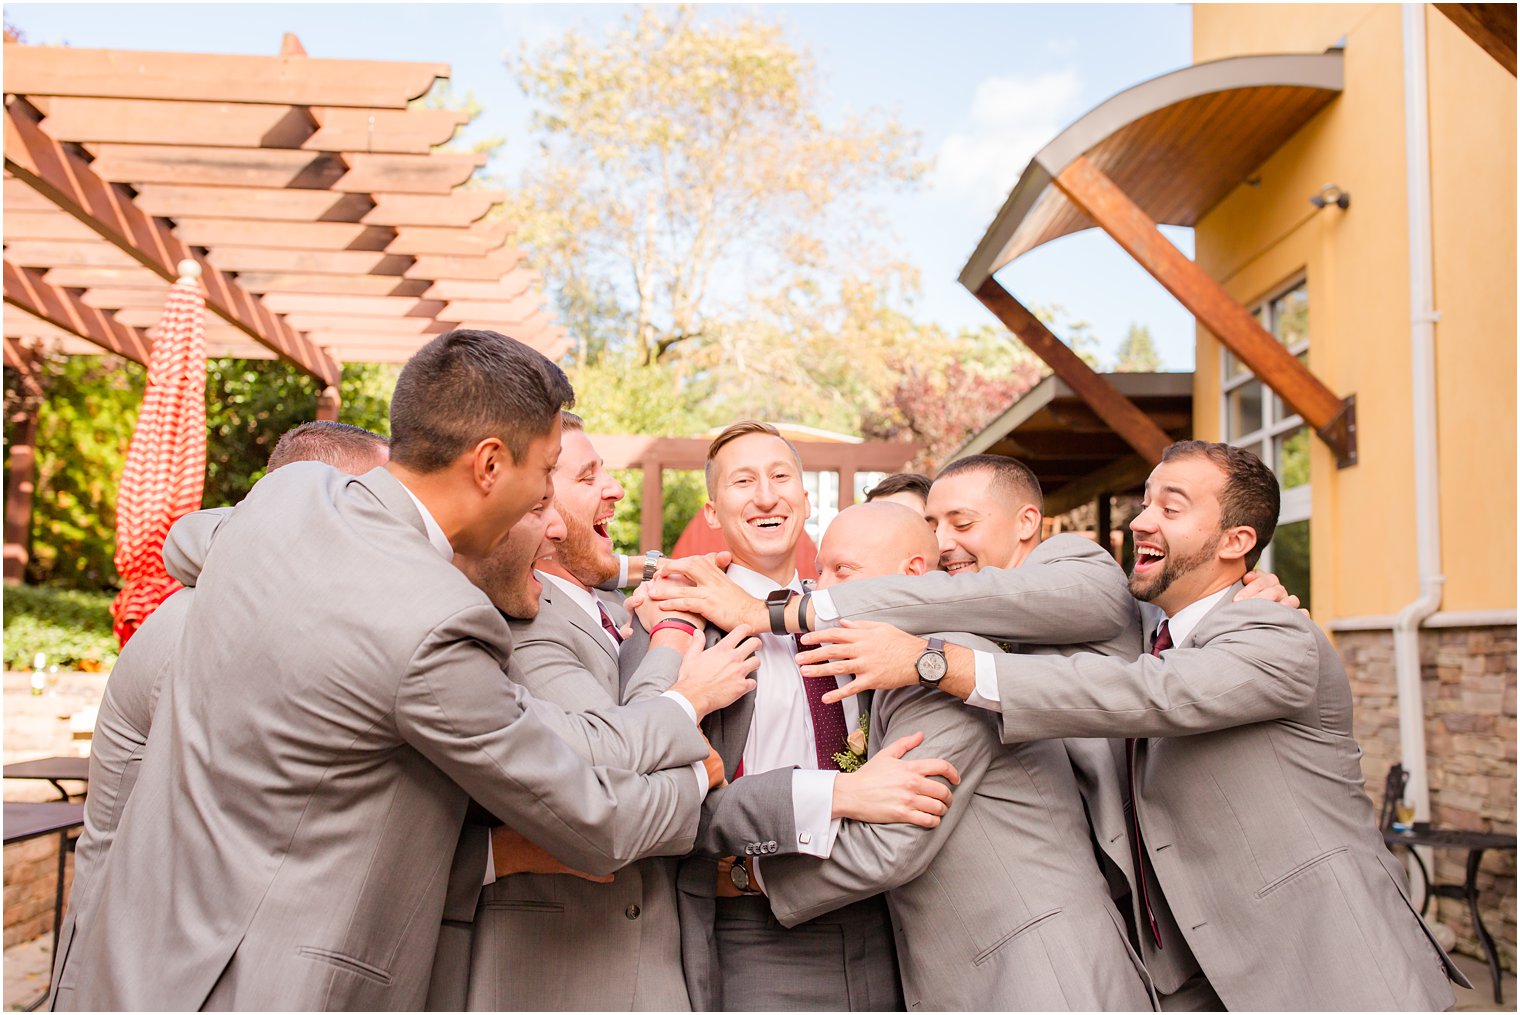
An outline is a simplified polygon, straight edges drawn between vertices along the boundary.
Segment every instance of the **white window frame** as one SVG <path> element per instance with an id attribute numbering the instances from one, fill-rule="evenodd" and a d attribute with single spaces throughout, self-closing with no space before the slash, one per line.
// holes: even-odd
<path id="1" fill-rule="evenodd" d="M 1300 414 L 1290 413 L 1277 417 L 1279 399 L 1269 386 L 1262 382 L 1262 425 L 1251 432 L 1237 435 L 1230 433 L 1230 395 L 1237 389 L 1260 378 L 1248 369 L 1232 377 L 1229 371 L 1233 352 L 1227 347 L 1222 347 L 1219 366 L 1221 382 L 1220 409 L 1221 429 L 1227 442 L 1239 446 L 1266 446 L 1272 459 L 1267 463 L 1277 475 L 1276 439 L 1306 424 Z M 1308 520 L 1311 512 L 1312 480 L 1294 488 L 1282 490 L 1278 525 Z M 1307 285 L 1307 276 L 1301 273 L 1255 302 L 1249 309 L 1268 332 L 1276 335 L 1272 312 L 1272 303 L 1296 288 Z M 1308 352 L 1312 339 L 1312 324 L 1309 337 L 1285 348 L 1296 357 Z M 1269 544 L 1263 555 L 1259 566 L 1265 570 L 1272 569 L 1273 546 Z"/>

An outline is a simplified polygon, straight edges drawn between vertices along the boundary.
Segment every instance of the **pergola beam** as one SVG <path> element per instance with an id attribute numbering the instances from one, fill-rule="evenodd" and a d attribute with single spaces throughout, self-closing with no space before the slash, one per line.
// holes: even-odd
<path id="1" fill-rule="evenodd" d="M 993 278 L 989 277 L 975 292 L 978 299 L 1007 327 L 1089 405 L 1099 418 L 1141 456 L 1152 464 L 1159 463 L 1163 450 L 1172 442 L 1170 437 L 1138 407 L 1089 366 Z"/>
<path id="2" fill-rule="evenodd" d="M 1341 399 L 1317 378 L 1210 275 L 1162 235 L 1155 221 L 1085 156 L 1078 156 L 1056 176 L 1053 184 L 1181 302 L 1197 319 L 1305 420 L 1334 451 L 1339 466 L 1343 468 L 1356 463 L 1355 395 Z"/>
<path id="3" fill-rule="evenodd" d="M 3 264 L 3 296 L 5 304 L 16 307 L 46 322 L 87 340 L 104 349 L 144 365 L 148 362 L 151 345 L 145 332 L 118 321 L 112 313 L 88 305 L 71 292 L 49 285 L 43 278 L 44 273 L 32 268 L 17 267 L 7 258 Z"/>
<path id="4" fill-rule="evenodd" d="M 83 158 L 42 132 L 34 111 L 26 103 L 7 95 L 4 142 L 4 165 L 9 171 L 155 274 L 172 283 L 177 276 L 178 262 L 189 257 L 201 262 L 208 310 L 327 385 L 337 385 L 341 372 L 335 360 L 265 308 L 262 303 L 229 275 L 199 257 L 170 231 L 169 225 L 141 211 L 123 187 L 102 180 Z"/>
<path id="5" fill-rule="evenodd" d="M 448 64 L 258 56 L 125 51 L 15 45 L 5 49 L 4 86 L 5 93 L 154 100 L 171 100 L 190 94 L 205 102 L 251 102 L 405 109 L 409 101 L 425 94 L 437 78 L 449 78 Z"/>
<path id="6" fill-rule="evenodd" d="M 1513 76 L 1517 74 L 1517 32 L 1516 3 L 1436 3 L 1435 7 Z"/>

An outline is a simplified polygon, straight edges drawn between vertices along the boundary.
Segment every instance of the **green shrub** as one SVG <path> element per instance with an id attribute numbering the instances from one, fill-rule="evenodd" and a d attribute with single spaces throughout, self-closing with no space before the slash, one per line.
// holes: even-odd
<path id="1" fill-rule="evenodd" d="M 8 586 L 4 592 L 4 664 L 6 669 L 30 668 L 36 652 L 46 653 L 48 666 L 72 667 L 100 665 L 107 669 L 115 662 L 118 652 L 110 611 L 113 594 L 39 586 Z"/>

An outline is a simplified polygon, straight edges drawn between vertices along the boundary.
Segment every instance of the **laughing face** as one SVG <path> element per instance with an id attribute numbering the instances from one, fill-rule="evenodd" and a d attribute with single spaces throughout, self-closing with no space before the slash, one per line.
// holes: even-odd
<path id="1" fill-rule="evenodd" d="M 533 570 L 535 563 L 564 540 L 566 528 L 556 508 L 546 497 L 525 514 L 490 554 L 483 558 L 468 558 L 456 555 L 455 562 L 470 579 L 485 592 L 497 609 L 515 619 L 530 620 L 538 615 L 542 587 Z"/>
<path id="2" fill-rule="evenodd" d="M 940 553 L 939 566 L 952 575 L 975 572 L 984 567 L 1012 567 L 1021 562 L 1028 551 L 1024 544 L 1031 532 L 1038 534 L 1038 511 L 1031 506 L 1013 503 L 1003 493 L 989 471 L 972 469 L 937 479 L 931 488 L 925 511 L 926 519 L 935 532 Z M 1032 510 L 1035 521 L 1032 531 L 1026 517 Z"/>
<path id="3" fill-rule="evenodd" d="M 736 563 L 781 581 L 789 580 L 795 568 L 794 555 L 810 509 L 798 461 L 787 443 L 777 436 L 756 432 L 738 438 L 720 448 L 714 459 L 712 498 L 703 509 L 709 526 L 720 529 Z"/>
<path id="4" fill-rule="evenodd" d="M 626 491 L 605 469 L 603 461 L 584 432 L 565 429 L 561 443 L 561 454 L 553 476 L 555 504 L 564 521 L 566 536 L 554 552 L 561 567 L 584 586 L 593 587 L 617 574 L 618 566 L 607 527 Z"/>
<path id="5" fill-rule="evenodd" d="M 1129 524 L 1135 539 L 1136 558 L 1129 583 L 1131 594 L 1140 600 L 1154 603 L 1170 614 L 1199 598 L 1219 583 L 1224 563 L 1219 556 L 1224 532 L 1221 523 L 1221 500 L 1225 483 L 1224 473 L 1203 457 L 1167 461 L 1156 467 L 1147 482 L 1141 513 Z"/>

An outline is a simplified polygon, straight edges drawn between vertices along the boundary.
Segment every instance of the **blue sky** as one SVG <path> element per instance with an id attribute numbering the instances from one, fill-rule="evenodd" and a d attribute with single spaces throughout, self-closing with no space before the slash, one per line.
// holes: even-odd
<path id="1" fill-rule="evenodd" d="M 785 26 L 791 39 L 812 53 L 823 75 L 821 92 L 828 115 L 883 108 L 923 136 L 922 154 L 933 166 L 925 187 L 883 201 L 901 249 L 922 269 L 923 293 L 914 315 L 952 328 L 992 320 L 979 303 L 954 280 L 1030 156 L 1064 126 L 1115 92 L 1191 62 L 1190 8 L 1183 4 L 857 5 L 767 4 L 714 6 L 756 12 Z M 313 57 L 439 61 L 451 64 L 455 89 L 472 92 L 485 109 L 470 133 L 507 136 L 508 145 L 498 170 L 514 180 L 526 163 L 529 108 L 505 66 L 504 55 L 549 41 L 573 25 L 593 33 L 621 18 L 627 9 L 618 5 L 385 4 L 6 4 L 6 17 L 33 43 L 66 43 L 78 47 L 277 54 L 282 32 L 293 30 Z M 1026 305 L 1062 305 L 1071 319 L 1090 322 L 1107 359 L 1131 322 L 1149 325 L 1169 369 L 1192 369 L 1193 318 L 1106 237 L 1092 231 L 1036 249 L 998 276 Z M 1167 231 L 1191 255 L 1191 235 L 1185 230 Z"/>

